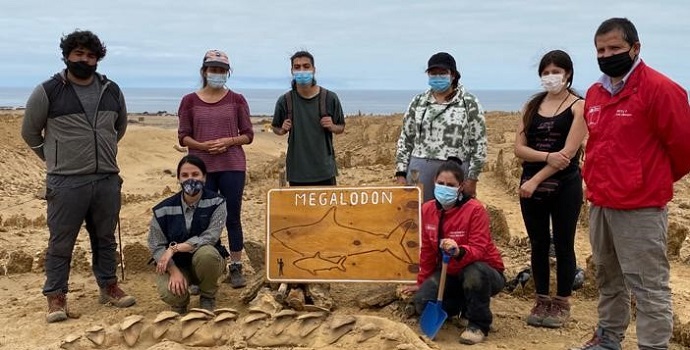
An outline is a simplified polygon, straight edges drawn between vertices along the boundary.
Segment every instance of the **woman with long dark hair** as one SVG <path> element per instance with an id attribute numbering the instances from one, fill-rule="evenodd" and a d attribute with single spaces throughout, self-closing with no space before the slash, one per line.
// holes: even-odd
<path id="1" fill-rule="evenodd" d="M 536 289 L 535 305 L 527 319 L 529 325 L 541 327 L 559 328 L 569 319 L 572 288 L 576 270 L 576 261 L 574 249 L 574 238 L 583 197 L 582 182 L 579 163 L 582 143 L 587 131 L 583 116 L 584 100 L 571 88 L 574 72 L 572 60 L 567 53 L 561 50 L 553 50 L 543 56 L 538 67 L 538 71 L 544 91 L 533 96 L 526 104 L 516 132 L 515 155 L 523 161 L 520 191 L 521 210 L 531 245 L 531 267 Z M 549 295 L 550 265 L 549 253 L 552 233 L 557 263 L 557 291 L 553 299 Z"/>
<path id="2" fill-rule="evenodd" d="M 451 157 L 439 165 L 434 176 L 433 198 L 422 205 L 422 239 L 419 269 L 416 285 L 405 288 L 403 292 L 407 294 L 415 294 L 413 299 L 417 313 L 421 314 L 429 301 L 436 300 L 440 285 L 442 255 L 448 255 L 447 280 L 442 307 L 451 316 L 459 315 L 466 327 L 460 336 L 460 342 L 470 345 L 482 342 L 488 334 L 494 318 L 490 308 L 490 299 L 504 288 L 505 283 L 503 260 L 491 237 L 488 214 L 484 206 L 479 200 L 463 194 L 465 178 L 462 162 L 456 157 Z"/>

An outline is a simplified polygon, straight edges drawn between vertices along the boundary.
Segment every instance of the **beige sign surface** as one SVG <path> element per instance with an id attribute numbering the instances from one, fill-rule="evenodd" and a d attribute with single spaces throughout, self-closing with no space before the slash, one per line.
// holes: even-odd
<path id="1" fill-rule="evenodd" d="M 420 230 L 420 206 L 421 196 L 419 188 L 411 186 L 392 187 L 299 187 L 269 190 L 267 197 L 267 250 L 266 255 L 267 279 L 277 282 L 355 282 L 415 282 L 419 264 Z"/>

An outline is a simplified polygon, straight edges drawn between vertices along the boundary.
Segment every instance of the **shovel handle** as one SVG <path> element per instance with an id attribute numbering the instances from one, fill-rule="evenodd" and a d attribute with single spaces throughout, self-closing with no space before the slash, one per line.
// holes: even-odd
<path id="1" fill-rule="evenodd" d="M 450 256 L 449 254 L 444 251 L 443 252 L 442 267 L 437 297 L 437 301 L 440 303 L 443 299 L 443 295 L 445 290 L 446 279 L 448 264 Z"/>

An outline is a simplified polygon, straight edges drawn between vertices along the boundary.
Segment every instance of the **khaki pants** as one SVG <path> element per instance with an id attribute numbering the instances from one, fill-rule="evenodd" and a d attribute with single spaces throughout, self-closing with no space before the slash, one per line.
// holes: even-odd
<path id="1" fill-rule="evenodd" d="M 189 284 L 199 284 L 200 295 L 206 297 L 214 297 L 218 289 L 218 279 L 222 275 L 225 264 L 225 262 L 218 252 L 216 248 L 210 245 L 204 245 L 197 249 L 192 258 L 192 266 L 184 267 L 178 267 L 184 275 Z M 162 300 L 172 307 L 182 307 L 188 305 L 190 296 L 188 292 L 181 296 L 175 295 L 168 288 L 170 275 L 166 273 L 157 277 L 157 289 Z"/>
<path id="2" fill-rule="evenodd" d="M 667 349 L 672 333 L 672 302 L 669 284 L 670 267 L 667 257 L 667 208 L 648 208 L 632 210 L 616 210 L 592 205 L 590 209 L 590 240 L 596 270 L 596 278 L 599 290 L 599 302 L 598 307 L 599 327 L 622 341 L 630 320 L 630 293 L 635 294 L 637 307 L 636 326 L 639 349 Z"/>

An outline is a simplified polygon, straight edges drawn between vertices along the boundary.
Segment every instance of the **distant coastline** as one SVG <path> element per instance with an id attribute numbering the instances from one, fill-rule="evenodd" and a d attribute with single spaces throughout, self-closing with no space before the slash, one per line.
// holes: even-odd
<path id="1" fill-rule="evenodd" d="M 387 115 L 404 113 L 413 97 L 423 90 L 334 90 L 338 95 L 346 115 Z M 190 89 L 170 88 L 126 88 L 122 88 L 127 104 L 128 112 L 135 114 L 166 115 L 176 115 L 180 100 L 185 94 L 189 93 Z M 508 112 L 519 111 L 524 103 L 536 91 L 524 90 L 470 90 L 479 100 L 485 111 L 501 111 Z M 275 107 L 275 101 L 287 90 L 267 89 L 232 89 L 244 95 L 248 102 L 252 116 L 271 116 Z M 14 88 L 0 87 L 0 110 L 22 110 L 33 88 L 25 87 Z"/>

